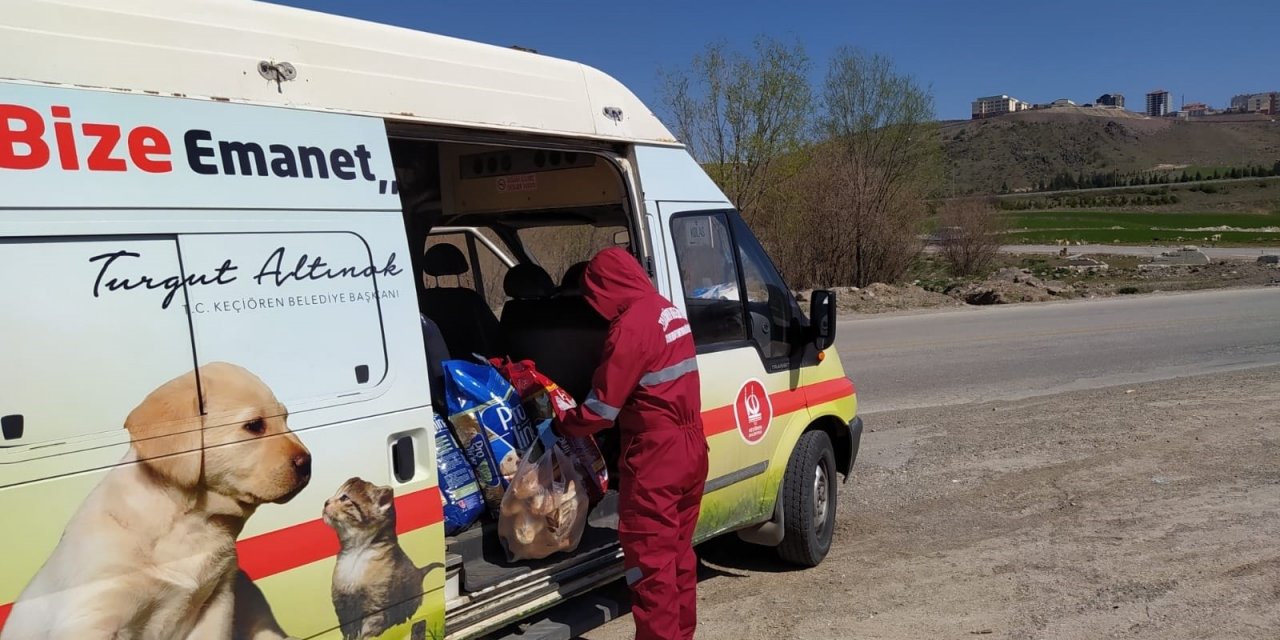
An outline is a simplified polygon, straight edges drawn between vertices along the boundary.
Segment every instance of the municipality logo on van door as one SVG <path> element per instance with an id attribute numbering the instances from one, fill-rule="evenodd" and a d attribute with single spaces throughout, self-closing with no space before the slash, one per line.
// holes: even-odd
<path id="1" fill-rule="evenodd" d="M 0 84 L 0 185 L 7 192 L 27 193 L 53 203 L 75 197 L 87 206 L 112 206 L 125 197 L 135 206 L 338 208 L 357 202 L 387 208 L 385 198 L 399 193 L 382 124 L 379 119 L 244 105 L 44 87 Z M 362 197 L 332 198 L 334 193 L 348 193 L 357 184 Z M 29 180 L 37 175 L 49 184 L 43 190 Z"/>

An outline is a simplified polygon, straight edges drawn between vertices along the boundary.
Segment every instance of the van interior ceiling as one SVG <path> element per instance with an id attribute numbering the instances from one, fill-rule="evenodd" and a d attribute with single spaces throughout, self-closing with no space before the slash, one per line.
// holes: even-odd
<path id="1" fill-rule="evenodd" d="M 586 302 L 577 283 L 586 260 L 607 245 L 632 249 L 632 208 L 620 170 L 613 162 L 593 152 L 473 144 L 392 137 L 390 141 L 409 244 L 411 265 L 423 277 L 417 278 L 419 309 L 439 327 L 451 359 L 474 359 L 474 355 L 528 360 L 580 402 L 585 400 L 609 325 Z M 460 591 L 448 606 L 452 625 L 480 612 L 485 601 L 510 595 L 512 581 L 537 583 L 528 596 L 617 562 L 616 492 L 612 489 L 590 515 L 586 532 L 577 550 L 538 561 L 507 563 L 493 523 L 484 521 L 448 540 L 450 570 L 459 572 Z M 598 437 L 612 478 L 617 478 L 617 427 Z M 447 414 L 444 398 L 433 398 L 440 413 Z"/>

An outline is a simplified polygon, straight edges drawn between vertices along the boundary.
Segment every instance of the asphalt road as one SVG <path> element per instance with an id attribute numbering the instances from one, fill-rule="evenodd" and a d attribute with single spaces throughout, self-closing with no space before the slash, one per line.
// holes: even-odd
<path id="1" fill-rule="evenodd" d="M 1098 254 L 1111 255 L 1154 256 L 1177 247 L 1129 246 L 1088 244 L 1086 245 L 1074 245 L 1066 247 L 1070 254 Z M 1253 260 L 1262 255 L 1280 254 L 1280 247 L 1208 247 L 1197 245 L 1210 259 L 1240 259 Z M 1005 253 L 1026 254 L 1057 254 L 1065 247 L 1057 245 L 1006 245 L 1001 248 Z"/>
<path id="2" fill-rule="evenodd" d="M 847 373 L 857 385 L 861 413 L 999 400 L 1014 400 L 1057 393 L 1275 365 L 1280 365 L 1280 287 L 1088 300 L 964 309 L 957 311 L 862 317 L 840 321 L 836 344 Z"/>

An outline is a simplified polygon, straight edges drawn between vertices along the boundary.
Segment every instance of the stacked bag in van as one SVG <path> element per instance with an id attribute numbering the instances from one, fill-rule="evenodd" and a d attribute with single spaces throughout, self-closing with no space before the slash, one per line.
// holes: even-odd
<path id="1" fill-rule="evenodd" d="M 506 490 L 515 474 L 522 456 L 534 442 L 536 436 L 520 398 L 507 380 L 489 363 L 463 360 L 446 360 L 442 364 L 445 374 L 445 392 L 450 421 L 461 445 L 462 453 L 473 469 L 490 514 L 496 517 Z"/>
<path id="2" fill-rule="evenodd" d="M 444 419 L 437 412 L 434 416 L 434 435 L 436 447 L 438 482 L 441 494 L 446 535 L 454 535 L 468 528 L 478 520 L 485 510 L 485 504 L 475 473 L 456 442 L 454 435 Z"/>
<path id="3" fill-rule="evenodd" d="M 551 419 L 562 420 L 566 411 L 575 407 L 576 403 L 570 394 L 536 369 L 535 363 L 529 360 L 517 361 L 504 360 L 495 358 L 490 361 L 505 377 L 519 394 L 527 415 L 535 424 Z M 604 457 L 593 437 L 558 437 L 555 443 L 578 468 L 587 481 L 586 488 L 592 505 L 596 505 L 608 489 L 608 473 Z"/>
<path id="4" fill-rule="evenodd" d="M 569 394 L 537 370 L 533 362 L 492 359 L 491 363 L 498 369 L 519 393 L 527 415 L 538 424 L 538 438 L 526 453 L 501 504 L 498 526 L 498 535 L 509 561 L 540 559 L 555 553 L 577 549 L 584 531 L 590 506 L 603 497 L 608 485 L 608 476 L 604 458 L 593 438 L 567 438 L 556 435 L 550 425 L 576 404 Z"/>
<path id="5" fill-rule="evenodd" d="M 489 361 L 448 360 L 442 363 L 445 374 L 445 398 L 453 431 L 460 444 L 460 456 L 469 463 L 488 513 L 498 521 L 498 534 L 510 560 L 539 559 L 560 551 L 572 551 L 579 543 L 590 507 L 603 497 L 608 488 L 608 474 L 603 455 L 593 438 L 566 438 L 557 436 L 551 428 L 552 418 L 559 418 L 576 404 L 572 397 L 527 361 L 513 362 L 496 359 Z M 445 486 L 443 457 L 440 470 L 446 506 L 455 493 Z M 480 514 L 455 508 L 459 522 L 469 517 L 472 524 Z"/>

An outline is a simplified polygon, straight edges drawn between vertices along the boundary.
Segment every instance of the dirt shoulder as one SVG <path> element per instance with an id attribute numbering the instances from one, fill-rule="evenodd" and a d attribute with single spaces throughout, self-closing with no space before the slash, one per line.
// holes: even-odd
<path id="1" fill-rule="evenodd" d="M 927 309 L 942 309 L 999 304 L 1010 304 L 1213 289 L 1270 286 L 1280 285 L 1280 267 L 1251 260 L 1216 260 L 1200 265 L 1155 266 L 1149 257 L 1091 254 L 1079 257 L 1003 254 L 985 277 L 957 278 L 948 275 L 939 258 L 927 255 L 922 257 L 911 275 L 911 282 L 903 285 L 873 284 L 865 288 L 843 287 L 835 289 L 838 306 L 843 314 L 875 314 Z M 809 291 L 796 292 L 803 305 L 808 299 Z"/>
<path id="2" fill-rule="evenodd" d="M 1274 638 L 1280 623 L 1280 446 L 1276 407 L 1280 405 L 1280 368 L 1065 394 L 1029 400 L 881 413 L 867 416 L 868 431 L 853 479 L 842 487 L 835 547 L 816 570 L 793 571 L 771 560 L 771 551 L 728 540 L 703 547 L 699 638 L 737 640 L 744 638 L 1160 638 Z M 590 640 L 629 639 L 632 621 L 628 616 L 584 636 Z"/>

